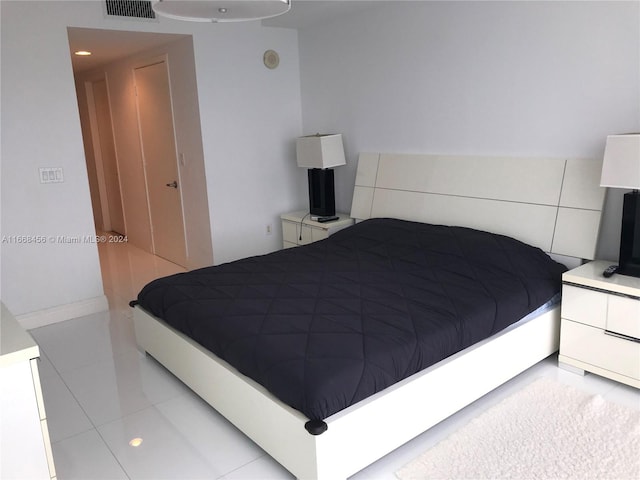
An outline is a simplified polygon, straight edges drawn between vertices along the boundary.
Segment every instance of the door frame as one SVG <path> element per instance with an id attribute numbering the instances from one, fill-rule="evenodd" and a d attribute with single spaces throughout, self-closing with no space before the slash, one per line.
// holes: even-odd
<path id="1" fill-rule="evenodd" d="M 107 94 L 107 107 L 109 110 L 110 125 L 112 141 L 114 146 L 114 159 L 118 177 L 118 195 L 120 196 L 121 212 L 125 231 L 120 233 L 126 235 L 127 226 L 126 213 L 124 207 L 124 199 L 122 193 L 122 187 L 120 182 L 121 172 L 113 125 L 113 117 L 111 113 L 111 105 L 109 83 L 107 71 L 102 73 L 84 81 L 85 92 L 87 100 L 87 104 L 90 134 L 96 173 L 102 220 L 101 229 L 105 231 L 112 231 L 111 219 L 106 182 L 100 137 L 97 116 L 97 110 L 95 102 L 94 87 L 94 82 L 104 81 Z"/>

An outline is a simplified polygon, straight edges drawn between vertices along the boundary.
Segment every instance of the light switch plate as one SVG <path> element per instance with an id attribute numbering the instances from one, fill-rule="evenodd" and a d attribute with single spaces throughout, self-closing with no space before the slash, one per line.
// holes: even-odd
<path id="1" fill-rule="evenodd" d="M 39 168 L 39 173 L 40 183 L 60 183 L 64 182 L 63 168 L 59 167 L 49 167 L 45 168 Z"/>

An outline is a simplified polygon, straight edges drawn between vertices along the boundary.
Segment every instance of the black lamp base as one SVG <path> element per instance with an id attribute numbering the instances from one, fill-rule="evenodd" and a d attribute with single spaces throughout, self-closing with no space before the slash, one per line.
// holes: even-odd
<path id="1" fill-rule="evenodd" d="M 331 217 L 335 216 L 335 200 L 334 171 L 331 169 L 308 169 L 308 176 L 310 215 L 320 217 Z"/>
<path id="2" fill-rule="evenodd" d="M 616 273 L 636 277 L 640 277 L 640 194 L 636 189 L 635 191 L 624 194 L 621 236 L 619 262 L 619 267 Z"/>

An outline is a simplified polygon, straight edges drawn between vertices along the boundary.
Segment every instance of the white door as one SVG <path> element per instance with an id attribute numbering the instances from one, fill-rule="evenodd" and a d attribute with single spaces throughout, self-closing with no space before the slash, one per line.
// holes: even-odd
<path id="1" fill-rule="evenodd" d="M 99 151 L 102 167 L 106 197 L 106 215 L 103 212 L 104 229 L 121 234 L 126 234 L 118 170 L 112 126 L 106 81 L 102 79 L 92 83 L 93 97 L 94 101 L 99 143 Z"/>
<path id="2" fill-rule="evenodd" d="M 137 96 L 138 117 L 149 205 L 153 245 L 155 254 L 185 267 L 187 257 L 180 182 L 178 169 L 170 86 L 166 61 L 159 61 L 152 64 L 135 68 L 134 73 Z"/>

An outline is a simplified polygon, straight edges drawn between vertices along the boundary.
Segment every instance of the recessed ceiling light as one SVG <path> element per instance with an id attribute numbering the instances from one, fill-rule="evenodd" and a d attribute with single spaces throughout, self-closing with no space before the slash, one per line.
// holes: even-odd
<path id="1" fill-rule="evenodd" d="M 137 437 L 130 440 L 129 445 L 133 447 L 137 447 L 141 445 L 143 443 L 143 439 L 138 437 Z"/>
<path id="2" fill-rule="evenodd" d="M 80 56 L 88 56 L 92 54 L 92 52 L 88 51 L 81 50 L 79 51 L 74 52 L 75 55 Z"/>

